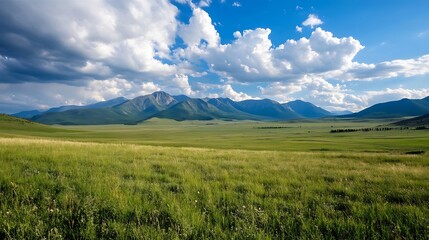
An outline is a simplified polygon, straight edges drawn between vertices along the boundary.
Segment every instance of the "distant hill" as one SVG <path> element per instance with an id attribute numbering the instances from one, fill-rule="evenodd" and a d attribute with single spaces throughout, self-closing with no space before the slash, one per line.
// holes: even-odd
<path id="1" fill-rule="evenodd" d="M 356 113 L 347 115 L 343 115 L 342 117 L 358 118 L 391 118 L 411 116 L 418 116 L 423 115 L 429 113 L 429 97 L 421 99 L 409 99 L 405 98 L 397 101 L 393 101 L 382 103 L 376 104 L 361 111 Z"/>
<path id="2" fill-rule="evenodd" d="M 295 100 L 281 105 L 289 107 L 296 113 L 303 117 L 308 118 L 319 118 L 333 115 L 332 113 L 322 108 L 318 107 L 311 103 L 299 100 Z"/>
<path id="3" fill-rule="evenodd" d="M 103 108 L 99 109 L 75 109 L 62 112 L 55 112 L 45 113 L 40 115 L 34 116 L 31 120 L 45 124 L 75 125 L 91 125 L 114 124 L 130 124 L 135 123 L 135 119 L 130 118 L 119 113 L 112 108 Z"/>
<path id="4" fill-rule="evenodd" d="M 30 119 L 35 116 L 38 115 L 45 113 L 47 111 L 37 110 L 29 110 L 27 111 L 23 111 L 10 115 L 12 116 L 20 118 Z"/>
<path id="5" fill-rule="evenodd" d="M 429 114 L 427 114 L 425 115 L 413 118 L 400 121 L 393 123 L 392 125 L 408 127 L 416 127 L 425 126 L 429 126 Z"/>
<path id="6" fill-rule="evenodd" d="M 348 115 L 353 114 L 353 112 L 348 110 L 345 110 L 341 111 L 329 111 L 331 112 L 333 116 Z"/>
<path id="7" fill-rule="evenodd" d="M 128 101 L 129 100 L 123 97 L 119 97 L 113 99 L 96 103 L 84 106 L 72 105 L 63 106 L 51 108 L 47 110 L 34 110 L 24 111 L 13 114 L 11 115 L 13 116 L 23 118 L 30 119 L 38 115 L 49 113 L 64 112 L 69 110 L 82 109 L 92 109 L 108 107 L 112 107 L 116 105 L 120 104 L 126 101 Z"/>
<path id="8" fill-rule="evenodd" d="M 61 130 L 57 129 L 28 120 L 4 114 L 0 114 L 0 130 L 1 128 L 3 133 L 9 131 L 7 130 L 12 130 L 17 131 L 15 130 L 23 131 L 44 132 L 46 132 L 67 131 L 65 130 Z"/>

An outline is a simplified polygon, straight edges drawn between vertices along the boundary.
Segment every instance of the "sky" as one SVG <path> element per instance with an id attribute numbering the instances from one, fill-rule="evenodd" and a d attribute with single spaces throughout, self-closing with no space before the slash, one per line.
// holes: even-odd
<path id="1" fill-rule="evenodd" d="M 173 95 L 185 94 L 191 97 L 228 97 L 236 101 L 269 98 L 282 103 L 297 99 L 308 101 L 331 111 L 349 110 L 358 111 L 375 103 L 408 98 L 422 98 L 429 95 L 429 1 L 425 0 L 323 0 L 104 0 L 66 1 L 48 0 L 1 0 L 0 5 L 0 112 L 7 113 L 66 105 L 83 105 L 123 96 L 132 98 L 158 91 L 165 91 Z"/>

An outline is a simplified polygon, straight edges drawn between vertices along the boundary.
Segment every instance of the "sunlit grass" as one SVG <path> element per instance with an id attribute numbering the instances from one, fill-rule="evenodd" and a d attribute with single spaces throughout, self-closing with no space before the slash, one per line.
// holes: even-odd
<path id="1" fill-rule="evenodd" d="M 72 142 L 60 140 L 11 138 L 0 138 L 0 238 L 35 239 L 44 238 L 144 238 L 148 239 L 171 238 L 191 239 L 214 238 L 243 238 L 308 239 L 329 238 L 350 239 L 397 238 L 424 239 L 429 237 L 429 155 L 408 155 L 401 153 L 328 152 L 292 152 L 206 149 L 202 148 L 181 148 L 83 142 Z"/>

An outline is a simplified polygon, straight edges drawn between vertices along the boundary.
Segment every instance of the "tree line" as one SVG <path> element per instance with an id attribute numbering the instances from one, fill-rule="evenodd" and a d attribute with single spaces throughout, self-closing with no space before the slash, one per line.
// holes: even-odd
<path id="1" fill-rule="evenodd" d="M 341 129 L 333 129 L 329 132 L 332 133 L 339 133 L 352 132 L 356 132 L 360 131 L 362 132 L 379 131 L 383 131 L 398 130 L 406 130 L 410 128 L 408 127 L 395 128 L 389 127 L 376 127 L 374 128 L 365 128 Z"/>

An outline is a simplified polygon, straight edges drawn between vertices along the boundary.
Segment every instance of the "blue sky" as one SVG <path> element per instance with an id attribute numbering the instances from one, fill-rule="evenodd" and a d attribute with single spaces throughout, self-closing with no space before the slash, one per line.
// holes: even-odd
<path id="1" fill-rule="evenodd" d="M 356 111 L 376 103 L 404 98 L 421 98 L 429 95 L 429 2 L 425 0 L 380 0 L 374 1 L 352 0 L 297 0 L 293 1 L 275 0 L 191 0 L 132 0 L 128 1 L 100 0 L 77 1 L 31 0 L 2 0 L 0 4 L 0 112 L 11 113 L 23 110 L 38 109 L 71 104 L 81 105 L 123 96 L 130 98 L 160 90 L 175 94 L 184 94 L 194 97 L 228 97 L 238 101 L 251 98 L 269 98 L 282 102 L 298 99 L 308 101 L 330 110 L 349 110 Z"/>

